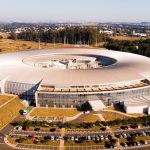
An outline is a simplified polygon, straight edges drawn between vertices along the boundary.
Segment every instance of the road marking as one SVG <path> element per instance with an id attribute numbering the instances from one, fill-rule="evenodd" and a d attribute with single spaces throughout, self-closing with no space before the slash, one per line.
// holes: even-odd
<path id="1" fill-rule="evenodd" d="M 4 143 L 0 143 L 0 145 L 7 145 Z"/>

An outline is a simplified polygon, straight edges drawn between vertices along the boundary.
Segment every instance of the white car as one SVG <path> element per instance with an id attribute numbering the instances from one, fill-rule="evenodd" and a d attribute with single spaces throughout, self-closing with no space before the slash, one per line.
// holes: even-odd
<path id="1" fill-rule="evenodd" d="M 104 140 L 104 136 L 102 135 L 100 135 L 100 139 L 103 140 Z"/>
<path id="2" fill-rule="evenodd" d="M 75 137 L 75 141 L 78 141 L 78 137 Z"/>
<path id="3" fill-rule="evenodd" d="M 54 141 L 55 140 L 54 136 L 51 136 L 51 140 Z"/>
<path id="4" fill-rule="evenodd" d="M 74 137 L 72 135 L 71 140 L 74 141 Z"/>
<path id="5" fill-rule="evenodd" d="M 144 141 L 144 144 L 147 145 L 149 143 L 146 141 Z"/>
<path id="6" fill-rule="evenodd" d="M 91 140 L 91 136 L 88 136 L 87 139 L 90 140 Z"/>
<path id="7" fill-rule="evenodd" d="M 15 129 L 21 131 L 22 130 L 22 126 L 16 126 Z"/>
<path id="8" fill-rule="evenodd" d="M 141 145 L 140 142 L 137 142 L 137 146 L 140 146 Z"/>

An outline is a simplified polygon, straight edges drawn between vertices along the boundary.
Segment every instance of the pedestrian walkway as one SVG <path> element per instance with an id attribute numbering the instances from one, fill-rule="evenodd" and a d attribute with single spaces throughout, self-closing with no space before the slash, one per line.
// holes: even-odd
<path id="1" fill-rule="evenodd" d="M 60 150 L 63 150 L 64 148 L 64 141 L 63 137 L 65 136 L 65 128 L 62 128 L 61 131 L 60 144 Z"/>
<path id="2" fill-rule="evenodd" d="M 105 120 L 102 114 L 95 114 L 98 115 L 101 121 L 105 121 Z"/>

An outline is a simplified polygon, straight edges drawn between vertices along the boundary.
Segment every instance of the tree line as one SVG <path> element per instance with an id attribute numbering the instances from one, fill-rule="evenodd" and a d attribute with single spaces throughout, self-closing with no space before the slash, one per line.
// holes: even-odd
<path id="1" fill-rule="evenodd" d="M 9 38 L 14 40 L 18 39 L 30 41 L 34 41 L 38 42 L 40 38 L 41 43 L 42 42 L 49 43 L 59 43 L 74 44 L 78 44 L 93 45 L 100 42 L 105 42 L 104 47 L 108 49 L 119 51 L 128 52 L 143 55 L 149 57 L 150 57 L 150 39 L 143 39 L 134 41 L 126 40 L 116 40 L 106 35 L 99 33 L 97 28 L 83 27 L 67 27 L 63 29 L 59 29 L 53 28 L 46 31 L 42 30 L 44 29 L 38 29 L 40 30 L 36 31 L 33 29 L 29 29 L 26 31 L 22 32 L 18 34 L 15 34 L 15 32 L 11 32 Z"/>
<path id="2" fill-rule="evenodd" d="M 118 51 L 128 52 L 141 55 L 145 56 L 150 57 L 150 39 L 143 39 L 135 41 L 124 41 L 116 40 L 109 38 L 108 38 L 106 43 L 105 46 L 104 44 L 105 48 Z"/>
<path id="3" fill-rule="evenodd" d="M 27 120 L 22 122 L 16 122 L 15 125 L 18 125 L 30 127 L 37 127 L 37 126 L 39 127 L 47 125 L 51 127 L 56 127 L 56 126 L 60 128 L 64 128 L 62 127 L 69 128 L 90 128 L 94 126 L 99 126 L 103 127 L 100 129 L 104 131 L 105 129 L 106 128 L 102 128 L 105 126 L 124 125 L 130 125 L 141 124 L 150 123 L 150 116 L 144 116 L 142 117 L 133 118 L 123 119 L 118 119 L 110 121 L 103 121 L 87 122 L 78 123 L 64 122 L 55 122 L 49 123 L 45 121 L 31 121 Z"/>
<path id="4" fill-rule="evenodd" d="M 99 33 L 98 32 L 96 28 L 84 27 L 85 28 L 79 27 L 68 27 L 60 30 L 56 29 L 50 29 L 47 31 L 42 30 L 36 31 L 32 29 L 30 29 L 26 31 L 22 32 L 18 34 L 16 34 L 13 32 L 12 31 L 9 38 L 14 40 L 19 39 L 30 41 L 37 41 L 40 39 L 41 42 L 55 43 L 53 42 L 60 43 L 77 44 L 94 44 L 103 40 L 102 38 L 103 38 L 101 34 Z"/>

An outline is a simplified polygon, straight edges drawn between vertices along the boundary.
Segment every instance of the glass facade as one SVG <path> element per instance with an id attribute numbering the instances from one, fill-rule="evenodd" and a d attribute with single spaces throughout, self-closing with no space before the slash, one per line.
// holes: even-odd
<path id="1" fill-rule="evenodd" d="M 60 107 L 64 107 L 62 106 L 68 107 L 75 106 L 79 104 L 81 104 L 86 101 L 88 100 L 87 97 L 87 95 L 82 95 L 72 94 L 74 95 L 68 94 L 58 94 L 42 93 L 38 93 L 38 99 L 37 97 L 38 104 L 42 107 L 47 107 L 45 106 L 51 107 L 55 107 L 53 106 Z"/>
<path id="2" fill-rule="evenodd" d="M 6 93 L 18 95 L 24 98 L 25 99 L 34 99 L 35 93 L 39 85 L 39 84 L 40 83 L 36 84 L 20 83 L 8 81 L 6 81 L 5 84 L 4 88 L 5 92 Z"/>
<path id="3" fill-rule="evenodd" d="M 96 99 L 92 99 L 91 96 L 97 96 L 98 99 L 103 100 L 103 102 L 107 105 L 108 105 L 112 103 L 122 101 L 129 98 L 148 95 L 150 94 L 150 86 L 146 86 L 141 88 L 128 89 L 124 90 L 113 91 L 95 92 L 73 92 L 75 93 L 67 92 L 58 92 L 60 93 L 53 92 L 37 91 L 37 89 L 39 86 L 40 82 L 36 84 L 20 83 L 8 81 L 6 81 L 5 84 L 4 89 L 5 93 L 13 94 L 18 95 L 24 99 L 31 100 L 35 100 L 35 93 L 37 94 L 36 97 L 36 104 L 37 106 L 46 107 L 55 107 L 53 106 L 60 107 L 74 107 L 82 104 L 90 99 L 90 100 L 94 100 Z"/>
<path id="4" fill-rule="evenodd" d="M 90 93 L 84 94 L 77 94 L 79 93 L 73 94 L 70 93 L 66 94 L 60 93 L 60 94 L 44 92 L 37 92 L 37 105 L 43 107 L 55 107 L 53 106 L 60 107 L 69 107 L 74 106 L 74 107 L 83 103 L 89 100 L 89 96 L 92 101 L 91 96 L 96 96 L 101 100 L 107 105 L 108 105 L 111 103 L 118 102 L 125 99 L 139 96 L 146 95 L 150 94 L 150 88 L 149 86 L 144 88 L 138 89 L 133 89 L 121 91 L 117 91 L 101 93 L 95 93 L 88 94 Z"/>

